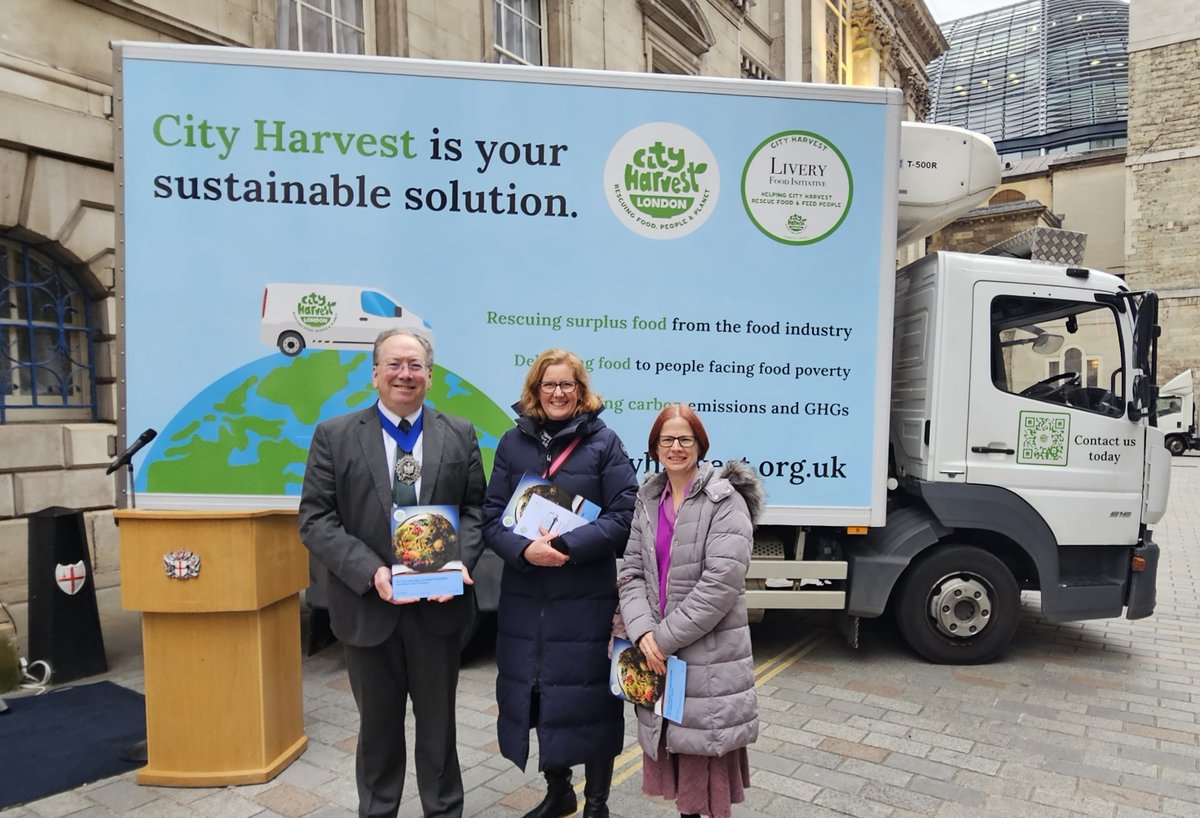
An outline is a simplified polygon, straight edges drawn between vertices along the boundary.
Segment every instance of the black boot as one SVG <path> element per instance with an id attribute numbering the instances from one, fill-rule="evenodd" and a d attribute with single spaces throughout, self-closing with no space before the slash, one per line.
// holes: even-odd
<path id="1" fill-rule="evenodd" d="M 614 759 L 610 759 L 600 762 L 593 762 L 585 765 L 585 786 L 584 790 L 585 802 L 583 813 L 583 818 L 610 818 L 607 803 L 612 780 Z"/>
<path id="2" fill-rule="evenodd" d="M 547 784 L 547 793 L 542 802 L 522 818 L 562 818 L 575 812 L 578 805 L 576 795 L 571 785 L 571 771 L 569 767 L 548 766 L 544 771 Z"/>
<path id="3" fill-rule="evenodd" d="M 701 818 L 700 814 L 695 813 L 685 814 L 681 812 L 680 818 Z"/>

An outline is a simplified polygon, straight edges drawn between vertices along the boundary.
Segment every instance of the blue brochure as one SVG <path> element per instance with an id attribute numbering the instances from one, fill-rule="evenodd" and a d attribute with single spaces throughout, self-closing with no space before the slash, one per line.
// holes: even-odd
<path id="1" fill-rule="evenodd" d="M 569 514 L 558 518 L 561 524 L 573 519 L 579 524 L 593 521 L 600 515 L 601 507 L 579 495 L 574 495 L 537 475 L 526 473 L 516 487 L 502 515 L 502 522 L 505 527 L 534 539 L 538 536 L 537 528 L 531 528 L 532 523 L 523 527 L 519 523 L 527 511 L 537 514 L 545 510 L 546 503 L 536 501 L 541 499 L 566 510 Z M 560 525 L 559 531 L 569 530 L 578 525 Z"/>
<path id="2" fill-rule="evenodd" d="M 392 589 L 394 598 L 425 598 L 433 596 L 459 595 L 463 593 L 462 563 L 460 558 L 458 509 L 453 506 L 393 506 L 391 517 L 392 542 L 394 559 L 392 570 Z"/>
<path id="3" fill-rule="evenodd" d="M 394 599 L 415 598 L 425 598 L 448 595 L 455 596 L 462 595 L 464 591 L 464 584 L 461 570 L 457 568 L 445 569 L 432 572 L 397 572 L 394 565 L 392 580 L 392 590 Z"/>
<path id="4" fill-rule="evenodd" d="M 665 675 L 658 674 L 651 669 L 642 651 L 627 639 L 615 638 L 613 642 L 610 676 L 610 689 L 615 696 L 640 706 L 649 707 L 657 714 L 668 720 L 678 723 L 682 723 L 686 685 L 687 666 L 685 662 L 673 656 L 667 657 Z"/>

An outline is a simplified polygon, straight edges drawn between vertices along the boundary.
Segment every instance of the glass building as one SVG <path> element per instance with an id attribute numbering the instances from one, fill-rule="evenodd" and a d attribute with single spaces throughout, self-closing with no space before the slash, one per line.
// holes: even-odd
<path id="1" fill-rule="evenodd" d="M 962 127 L 989 135 L 1005 159 L 1126 145 L 1128 93 L 1127 45 L 1129 28 L 1129 5 L 1121 0 L 1029 0 L 952 21 L 941 28 L 951 48 L 929 66 L 933 122 Z"/>

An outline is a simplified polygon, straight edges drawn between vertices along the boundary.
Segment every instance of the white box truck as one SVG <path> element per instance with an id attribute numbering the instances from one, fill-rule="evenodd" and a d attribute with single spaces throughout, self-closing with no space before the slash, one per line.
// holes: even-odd
<path id="1" fill-rule="evenodd" d="M 295 506 L 313 424 L 373 401 L 369 353 L 288 337 L 259 304 L 285 280 L 302 295 L 335 285 L 393 294 L 439 329 L 432 404 L 475 422 L 487 468 L 528 365 L 546 347 L 569 347 L 582 356 L 639 473 L 657 468 L 640 442 L 665 402 L 688 400 L 706 420 L 715 460 L 744 459 L 760 473 L 769 497 L 750 574 L 752 607 L 838 609 L 852 622 L 892 609 L 915 652 L 934 662 L 981 663 L 1000 654 L 1016 632 L 1021 591 L 1040 591 L 1043 615 L 1055 622 L 1153 612 L 1158 549 L 1150 531 L 1165 510 L 1170 458 L 1153 423 L 1157 299 L 1097 270 L 996 256 L 937 253 L 895 272 L 896 242 L 921 237 L 987 197 L 999 180 L 999 162 L 988 139 L 951 128 L 904 126 L 898 90 L 119 42 L 116 53 L 122 346 L 123 431 L 163 430 L 141 458 L 136 490 L 144 507 Z M 485 553 L 474 586 L 481 609 L 496 607 L 499 562 Z M 162 338 L 195 338 L 186 368 L 176 365 L 180 346 Z"/>
<path id="2" fill-rule="evenodd" d="M 1197 434 L 1193 376 L 1191 369 L 1186 369 L 1162 385 L 1158 394 L 1156 415 L 1158 427 L 1164 434 L 1166 447 L 1173 456 L 1180 456 L 1190 450 L 1200 450 L 1200 438 Z"/>

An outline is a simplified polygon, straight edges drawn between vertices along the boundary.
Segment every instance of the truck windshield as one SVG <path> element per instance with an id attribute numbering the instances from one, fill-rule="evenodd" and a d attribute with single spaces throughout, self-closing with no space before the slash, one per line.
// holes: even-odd
<path id="1" fill-rule="evenodd" d="M 1005 296 L 994 299 L 992 306 L 992 381 L 998 389 L 1035 400 L 1067 406 L 1113 417 L 1122 416 L 1124 409 L 1124 369 L 1121 339 L 1116 314 L 1112 308 L 1094 301 L 1082 302 L 1038 298 Z"/>
<path id="2" fill-rule="evenodd" d="M 400 309 L 391 299 L 379 292 L 364 290 L 361 295 L 361 308 L 364 313 L 384 317 L 399 317 L 401 313 Z"/>
<path id="3" fill-rule="evenodd" d="M 1161 418 L 1165 415 L 1180 413 L 1182 412 L 1182 399 L 1178 397 L 1174 397 L 1164 398 L 1160 397 L 1157 402 L 1156 416 Z"/>

